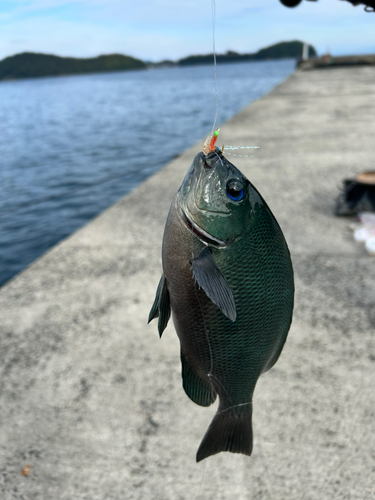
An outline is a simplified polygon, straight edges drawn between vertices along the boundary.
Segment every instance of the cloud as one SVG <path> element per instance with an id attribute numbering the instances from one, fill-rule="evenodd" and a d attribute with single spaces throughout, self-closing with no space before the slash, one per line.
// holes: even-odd
<path id="1" fill-rule="evenodd" d="M 112 52 L 123 52 L 143 59 L 156 60 L 167 58 L 176 59 L 194 53 L 209 53 L 212 49 L 211 0 L 146 0 L 140 2 L 124 0 L 0 0 L 0 58 L 22 51 L 30 50 L 82 57 Z M 373 35 L 375 16 L 364 13 L 362 7 L 355 8 L 346 2 L 338 0 L 321 0 L 317 2 L 304 2 L 295 9 L 288 9 L 282 6 L 278 0 L 216 0 L 216 45 L 219 53 L 230 49 L 247 53 L 282 40 L 301 39 L 313 44 L 323 53 L 328 45 L 336 54 L 374 51 Z"/>

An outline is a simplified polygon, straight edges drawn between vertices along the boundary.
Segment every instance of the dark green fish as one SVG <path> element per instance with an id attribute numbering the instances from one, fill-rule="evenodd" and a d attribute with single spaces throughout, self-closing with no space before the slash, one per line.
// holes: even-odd
<path id="1" fill-rule="evenodd" d="M 166 224 L 162 250 L 163 272 L 148 321 L 158 317 L 158 329 L 161 337 L 172 312 L 175 327 L 180 340 L 183 386 L 187 395 L 198 405 L 210 406 L 219 395 L 219 408 L 202 441 L 197 453 L 197 461 L 223 451 L 250 455 L 252 450 L 252 396 L 259 376 L 272 367 L 279 357 L 291 324 L 294 292 L 293 271 L 289 251 L 279 225 L 262 197 L 245 176 L 221 154 L 217 148 L 206 156 L 202 152 L 197 155 L 172 203 Z"/>

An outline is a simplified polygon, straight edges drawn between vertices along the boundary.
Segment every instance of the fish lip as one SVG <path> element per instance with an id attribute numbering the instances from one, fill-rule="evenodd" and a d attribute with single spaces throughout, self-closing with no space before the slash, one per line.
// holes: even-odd
<path id="1" fill-rule="evenodd" d="M 207 245 L 213 245 L 226 246 L 229 242 L 220 239 L 212 235 L 204 230 L 194 222 L 186 211 L 183 209 L 181 210 L 183 217 L 183 219 L 188 228 L 195 234 Z"/>

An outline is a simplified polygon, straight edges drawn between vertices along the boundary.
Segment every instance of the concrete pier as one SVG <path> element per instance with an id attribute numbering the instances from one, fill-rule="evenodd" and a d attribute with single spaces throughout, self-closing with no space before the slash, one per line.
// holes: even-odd
<path id="1" fill-rule="evenodd" d="M 171 323 L 159 341 L 156 324 L 146 324 L 161 270 L 161 239 L 169 205 L 201 143 L 195 145 L 85 227 L 63 241 L 0 290 L 0 500 L 165 500 L 242 499 L 260 500 L 375 499 L 375 261 L 353 242 L 348 219 L 333 217 L 333 207 L 342 179 L 363 170 L 374 170 L 375 104 L 375 67 L 296 73 L 267 96 L 249 106 L 221 128 L 220 141 L 230 145 L 260 145 L 253 159 L 230 158 L 260 190 L 279 221 L 291 250 L 296 276 L 296 304 L 293 324 L 284 351 L 275 367 L 261 377 L 254 395 L 254 450 L 251 458 L 223 452 L 196 465 L 194 455 L 216 408 L 199 408 L 186 397 L 181 386 L 178 340 Z"/>

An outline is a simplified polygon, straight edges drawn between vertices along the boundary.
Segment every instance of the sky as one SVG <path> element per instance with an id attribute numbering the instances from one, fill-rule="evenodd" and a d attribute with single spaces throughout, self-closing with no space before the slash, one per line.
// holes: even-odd
<path id="1" fill-rule="evenodd" d="M 100 54 L 119 53 L 130 55 L 147 61 L 174 60 L 193 54 L 203 54 L 212 52 L 212 0 L 22 0 L 0 0 L 0 59 L 17 53 L 28 51 L 78 57 L 92 57 Z M 362 6 L 354 7 L 346 1 L 334 0 L 303 1 L 297 8 L 289 9 L 281 5 L 279 0 L 215 0 L 216 16 L 215 40 L 217 53 L 223 53 L 229 50 L 245 53 L 253 52 L 278 42 L 298 39 L 313 44 L 320 55 L 328 50 L 335 55 L 375 53 L 375 13 L 365 13 Z"/>

